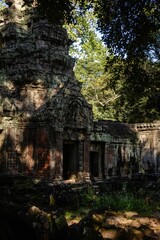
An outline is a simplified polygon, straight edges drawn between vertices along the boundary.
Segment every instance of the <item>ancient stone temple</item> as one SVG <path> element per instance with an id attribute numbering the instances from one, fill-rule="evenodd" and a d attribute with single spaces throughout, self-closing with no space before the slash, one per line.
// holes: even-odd
<path id="1" fill-rule="evenodd" d="M 8 1 L 9 7 L 1 12 L 0 21 L 0 37 L 1 41 L 0 56 L 0 67 L 1 107 L 0 112 L 1 116 L 0 129 L 0 143 L 1 151 L 0 160 L 1 172 L 19 173 L 20 172 L 46 176 L 49 176 L 54 179 L 67 179 L 75 175 L 80 177 L 82 172 L 88 173 L 87 159 L 89 155 L 86 149 L 87 144 L 92 125 L 92 113 L 91 108 L 80 92 L 81 86 L 74 76 L 73 71 L 74 62 L 68 53 L 70 43 L 65 29 L 60 25 L 54 25 L 49 23 L 47 19 L 41 18 L 36 9 L 36 1 L 27 1 L 31 3 L 26 5 L 23 0 L 16 0 L 14 1 Z M 71 161 L 67 161 L 68 157 Z"/>
<path id="2" fill-rule="evenodd" d="M 140 171 L 141 159 L 141 151 L 140 139 L 137 138 L 137 127 L 110 121 L 93 121 L 92 109 L 81 93 L 81 85 L 76 79 L 73 71 L 74 61 L 69 55 L 70 40 L 68 38 L 66 30 L 62 26 L 62 24 L 53 24 L 38 12 L 36 0 L 7 0 L 8 7 L 0 12 L 0 126 L 0 174 L 21 174 L 48 178 L 52 181 L 60 180 L 85 181 L 92 179 L 106 179 L 113 176 L 127 176 Z"/>

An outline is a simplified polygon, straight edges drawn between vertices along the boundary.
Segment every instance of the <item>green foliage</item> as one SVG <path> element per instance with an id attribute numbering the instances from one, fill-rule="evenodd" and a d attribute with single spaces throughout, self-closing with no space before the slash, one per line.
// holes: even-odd
<path id="1" fill-rule="evenodd" d="M 41 14 L 49 19 L 49 21 L 59 24 L 63 24 L 64 22 L 71 23 L 76 23 L 76 13 L 77 5 L 81 15 L 85 18 L 84 14 L 92 9 L 94 12 L 98 20 L 98 25 L 99 29 L 103 35 L 103 38 L 109 48 L 111 48 L 113 52 L 124 57 L 130 58 L 137 57 L 137 56 L 142 57 L 149 53 L 150 55 L 154 53 L 154 57 L 159 58 L 159 30 L 160 22 L 159 13 L 160 5 L 159 1 L 147 0 L 148 1 L 140 0 L 131 1 L 127 0 L 88 0 L 90 1 L 82 0 L 58 0 L 54 1 L 48 0 L 37 0 L 38 4 L 38 8 Z M 24 0 L 25 4 L 29 4 L 33 1 Z"/>
<path id="2" fill-rule="evenodd" d="M 113 103 L 117 96 L 114 91 L 108 85 L 108 83 L 105 77 L 106 76 L 105 72 L 106 56 L 109 53 L 106 47 L 103 43 L 100 37 L 96 31 L 97 24 L 96 19 L 92 10 L 86 12 L 84 16 L 80 16 L 79 9 L 77 9 L 76 18 L 76 25 L 74 24 L 65 25 L 68 31 L 70 37 L 75 43 L 71 46 L 70 55 L 76 58 L 76 64 L 74 69 L 76 77 L 82 84 L 82 93 L 85 97 L 87 101 L 91 104 L 93 108 L 94 118 L 97 119 L 113 119 L 113 115 L 114 111 L 113 107 Z"/>
<path id="3" fill-rule="evenodd" d="M 53 195 L 51 193 L 50 198 L 50 206 L 54 206 L 55 204 L 55 199 Z"/>
<path id="4" fill-rule="evenodd" d="M 81 193 L 79 198 L 80 204 L 77 205 L 77 208 L 74 208 L 74 215 L 78 214 L 78 215 L 83 212 L 87 212 L 83 209 L 93 210 L 100 209 L 104 209 L 110 211 L 135 211 L 139 213 L 140 214 L 150 214 L 160 207 L 157 201 L 154 202 L 153 200 L 151 205 L 147 200 L 146 193 L 141 194 L 140 192 L 135 193 L 125 190 L 126 191 L 121 190 L 108 192 L 101 194 L 96 193 L 96 191 L 91 187 L 89 187 L 87 191 L 85 193 Z M 69 212 L 67 212 L 68 216 L 68 219 L 72 215 L 69 210 Z"/>
<path id="5" fill-rule="evenodd" d="M 82 84 L 82 92 L 86 99 L 92 106 L 95 119 L 105 119 L 116 120 L 124 122 L 148 122 L 156 120 L 160 118 L 159 103 L 160 96 L 159 91 L 160 82 L 159 77 L 159 61 L 152 61 L 145 58 L 140 55 L 136 58 L 125 59 L 110 53 L 98 35 L 96 30 L 97 26 L 97 20 L 93 10 L 93 8 L 81 15 L 81 11 L 78 7 L 75 15 L 76 24 L 72 24 L 66 25 L 70 38 L 75 42 L 71 47 L 70 54 L 76 58 L 75 73 L 76 77 Z"/>
<path id="6" fill-rule="evenodd" d="M 49 21 L 54 23 L 57 24 L 63 24 L 65 21 L 70 22 L 74 20 L 73 16 L 74 4 L 75 4 L 74 1 L 66 0 L 56 0 L 52 1 L 48 0 L 37 0 L 39 13 L 44 17 L 48 19 Z M 25 5 L 31 5 L 32 3 L 32 1 L 24 0 Z"/>
<path id="7" fill-rule="evenodd" d="M 124 57 L 125 56 L 128 58 L 143 57 L 152 50 L 155 57 L 159 58 L 159 53 L 157 50 L 159 49 L 158 42 L 160 22 L 159 13 L 160 6 L 160 2 L 158 1 L 149 0 L 145 1 L 141 0 L 130 1 L 126 0 L 96 0 L 95 3 L 95 9 L 96 15 L 98 19 L 99 28 L 103 34 L 103 38 L 107 44 L 109 48 L 113 49 L 113 52 Z"/>
<path id="8" fill-rule="evenodd" d="M 5 0 L 0 0 L 0 10 L 5 8 Z"/>
<path id="9" fill-rule="evenodd" d="M 118 58 L 114 58 L 107 61 L 106 70 L 106 78 L 110 83 L 110 87 L 115 90 L 116 94 L 120 96 L 115 100 L 115 118 L 120 121 L 127 122 L 148 122 L 153 121 L 160 118 L 159 97 L 160 99 L 160 81 L 159 77 L 160 71 L 160 63 L 156 62 L 152 62 L 148 60 L 144 61 L 145 60 L 138 59 L 135 61 L 131 61 L 129 62 L 125 60 Z M 110 79 L 107 77 L 110 76 Z"/>

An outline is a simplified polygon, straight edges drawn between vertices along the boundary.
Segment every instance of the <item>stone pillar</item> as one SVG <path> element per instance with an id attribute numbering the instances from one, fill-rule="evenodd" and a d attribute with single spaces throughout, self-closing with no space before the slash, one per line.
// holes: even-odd
<path id="1" fill-rule="evenodd" d="M 104 153 L 104 178 L 106 179 L 108 176 L 108 157 L 107 159 L 108 153 L 108 146 L 105 142 Z"/>
<path id="2" fill-rule="evenodd" d="M 84 142 L 82 141 L 80 141 L 78 145 L 78 157 L 79 155 L 78 162 L 78 180 L 83 180 L 83 174 L 84 168 L 83 164 L 84 150 Z"/>
<path id="3" fill-rule="evenodd" d="M 158 131 L 156 130 L 154 131 L 153 132 L 153 144 L 154 148 L 153 153 L 154 169 L 154 173 L 155 172 L 157 171 L 157 167 L 158 163 L 157 164 L 158 154 Z"/>
<path id="4" fill-rule="evenodd" d="M 101 178 L 101 181 L 104 177 L 104 148 L 103 144 L 99 144 L 98 151 L 98 176 L 100 180 Z"/>
<path id="5" fill-rule="evenodd" d="M 88 182 L 90 182 L 90 174 L 89 163 L 90 147 L 90 137 L 88 136 L 86 136 L 84 143 L 84 180 Z"/>
<path id="6" fill-rule="evenodd" d="M 60 132 L 56 132 L 54 135 L 54 140 L 53 147 L 50 152 L 51 156 L 50 165 L 50 176 L 52 180 L 59 181 L 63 180 L 63 142 L 62 133 Z"/>

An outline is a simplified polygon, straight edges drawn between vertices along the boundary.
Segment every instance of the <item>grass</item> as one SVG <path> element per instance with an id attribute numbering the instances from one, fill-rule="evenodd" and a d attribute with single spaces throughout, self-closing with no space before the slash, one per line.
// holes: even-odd
<path id="1" fill-rule="evenodd" d="M 87 192 L 79 194 L 79 198 L 75 196 L 76 201 L 74 201 L 74 208 L 72 208 L 72 204 L 71 202 L 71 206 L 66 209 L 66 218 L 69 219 L 78 218 L 82 218 L 87 215 L 85 214 L 88 212 L 92 210 L 98 210 L 117 211 L 115 212 L 122 211 L 120 212 L 129 211 L 134 211 L 142 215 L 146 215 L 150 216 L 151 215 L 155 212 L 160 210 L 160 204 L 159 202 L 149 198 L 144 192 L 142 193 L 135 193 L 124 191 L 119 191 L 102 194 L 96 194 L 94 190 L 90 187 Z"/>

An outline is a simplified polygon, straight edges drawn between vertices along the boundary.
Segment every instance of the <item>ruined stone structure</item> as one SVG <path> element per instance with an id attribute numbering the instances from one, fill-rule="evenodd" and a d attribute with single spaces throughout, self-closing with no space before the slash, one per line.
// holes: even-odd
<path id="1" fill-rule="evenodd" d="M 126 176 L 140 171 L 141 157 L 144 158 L 145 154 L 139 146 L 143 146 L 144 142 L 140 145 L 136 135 L 136 131 L 140 132 L 140 139 L 143 139 L 142 129 L 139 125 L 131 127 L 128 125 L 106 121 L 93 122 L 93 116 L 91 107 L 86 101 L 81 93 L 81 85 L 75 78 L 73 70 L 74 62 L 68 53 L 70 44 L 66 31 L 61 25 L 53 25 L 46 19 L 40 15 L 37 9 L 36 1 L 18 0 L 7 1 L 9 6 L 0 13 L 0 113 L 0 172 L 14 174 L 29 174 L 33 176 L 41 176 L 46 177 L 52 180 L 89 180 L 93 177 L 95 179 L 105 179 L 112 176 Z M 158 141 L 158 129 L 154 135 L 154 143 L 158 145 L 153 152 L 155 164 L 155 154 L 159 154 L 157 149 L 160 148 Z M 158 170 L 160 159 L 155 165 Z"/>
<path id="2" fill-rule="evenodd" d="M 96 171 L 93 169 L 100 169 L 100 167 L 94 168 L 92 167 L 93 161 L 96 161 L 96 153 L 101 157 L 101 161 L 102 175 L 99 174 L 99 177 L 104 178 L 115 176 L 130 176 L 134 173 L 138 172 L 139 168 L 139 160 L 140 156 L 139 147 L 139 141 L 137 137 L 136 132 L 131 129 L 128 125 L 116 122 L 108 121 L 99 121 L 94 123 L 94 127 L 91 134 L 90 159 L 90 171 L 95 178 L 96 174 L 91 171 Z M 100 165 L 100 159 L 99 162 Z"/>
<path id="3" fill-rule="evenodd" d="M 132 128 L 137 132 L 139 141 L 140 157 L 140 167 L 139 171 L 150 173 L 156 173 L 160 172 L 160 123 L 158 120 L 157 122 L 149 123 L 144 123 L 131 125 Z"/>
<path id="4" fill-rule="evenodd" d="M 44 175 L 49 176 L 54 179 L 67 179 L 76 173 L 80 175 L 84 171 L 88 174 L 88 166 L 82 163 L 84 157 L 87 163 L 87 150 L 85 150 L 86 156 L 83 156 L 83 152 L 87 145 L 92 125 L 92 113 L 91 108 L 82 95 L 80 91 L 81 87 L 79 82 L 75 78 L 73 72 L 74 61 L 68 53 L 70 43 L 66 31 L 62 26 L 50 24 L 47 19 L 42 18 L 36 9 L 36 1 L 26 6 L 23 0 L 16 0 L 14 1 L 9 1 L 9 8 L 5 9 L 1 14 L 1 38 L 0 61 L 1 97 L 1 133 L 0 137 L 1 147 L 1 171 L 14 173 L 21 172 Z M 66 158 L 70 158 L 72 155 L 72 160 L 67 162 Z M 79 155 L 75 155 L 78 150 Z"/>

